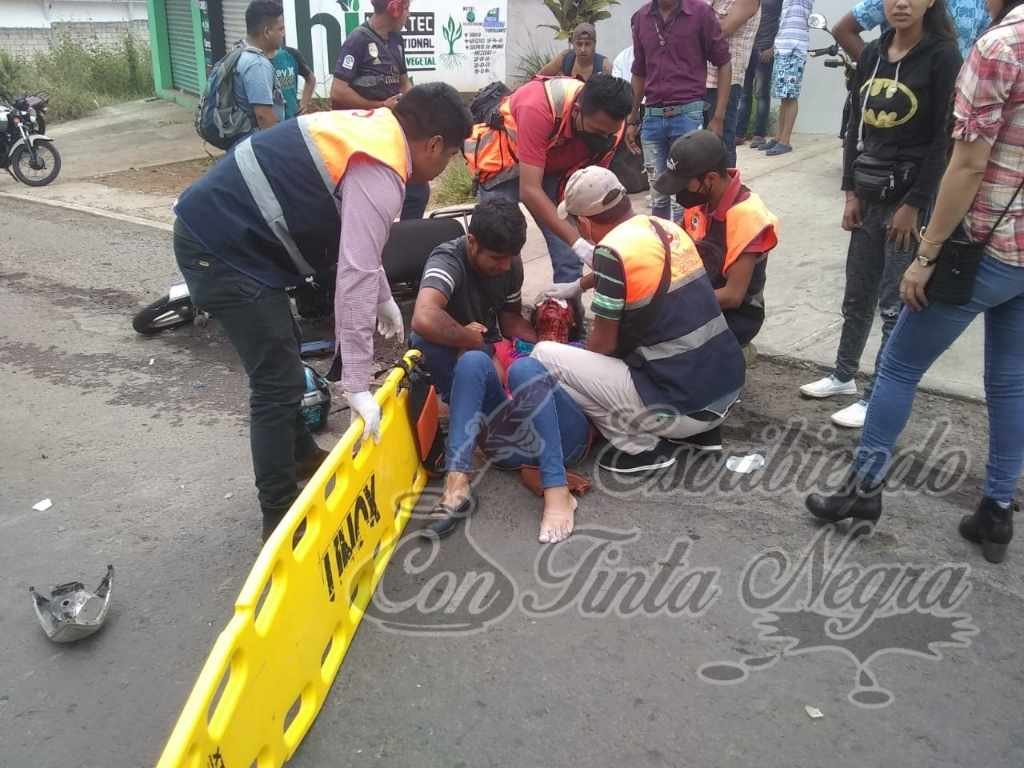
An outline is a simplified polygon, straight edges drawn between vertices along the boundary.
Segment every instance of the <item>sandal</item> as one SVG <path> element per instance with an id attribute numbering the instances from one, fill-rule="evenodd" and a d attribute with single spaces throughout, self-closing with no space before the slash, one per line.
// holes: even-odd
<path id="1" fill-rule="evenodd" d="M 475 507 L 473 496 L 470 494 L 454 509 L 440 502 L 428 513 L 435 519 L 420 530 L 420 537 L 430 539 L 442 539 L 454 533 L 460 522 L 471 514 Z"/>

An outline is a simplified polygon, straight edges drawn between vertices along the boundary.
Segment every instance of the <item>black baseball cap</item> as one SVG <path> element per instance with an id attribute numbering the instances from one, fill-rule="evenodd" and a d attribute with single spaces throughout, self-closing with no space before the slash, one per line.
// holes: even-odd
<path id="1" fill-rule="evenodd" d="M 658 176 L 654 184 L 654 189 L 661 194 L 672 195 L 684 190 L 691 179 L 713 170 L 718 170 L 727 166 L 727 152 L 723 141 L 711 130 L 695 130 L 679 138 L 672 144 L 666 164 L 667 170 Z"/>

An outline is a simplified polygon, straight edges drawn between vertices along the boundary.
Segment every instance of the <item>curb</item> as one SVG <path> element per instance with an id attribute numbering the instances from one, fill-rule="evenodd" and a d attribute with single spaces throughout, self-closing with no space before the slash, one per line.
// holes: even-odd
<path id="1" fill-rule="evenodd" d="M 94 207 L 80 204 L 6 192 L 0 192 L 0 198 L 10 199 L 49 206 L 55 208 L 64 209 L 128 223 L 157 229 L 169 233 L 173 232 L 173 225 L 126 214 L 117 213 Z"/>

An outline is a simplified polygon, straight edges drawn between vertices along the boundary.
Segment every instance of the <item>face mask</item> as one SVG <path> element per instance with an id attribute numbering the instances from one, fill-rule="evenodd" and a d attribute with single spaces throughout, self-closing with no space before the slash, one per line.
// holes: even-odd
<path id="1" fill-rule="evenodd" d="M 703 191 L 703 182 L 700 189 L 696 192 L 684 189 L 677 193 L 675 201 L 685 208 L 689 208 L 706 205 L 708 201 L 708 194 Z"/>
<path id="2" fill-rule="evenodd" d="M 594 156 L 606 154 L 612 148 L 614 141 L 614 137 L 590 132 L 581 132 L 579 135 L 590 153 Z"/>

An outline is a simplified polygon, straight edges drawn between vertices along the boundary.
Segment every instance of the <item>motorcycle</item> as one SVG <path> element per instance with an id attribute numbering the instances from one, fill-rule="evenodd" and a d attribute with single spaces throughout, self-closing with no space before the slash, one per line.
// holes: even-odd
<path id="1" fill-rule="evenodd" d="M 843 69 L 847 93 L 842 114 L 842 121 L 839 136 L 840 140 L 844 140 L 847 126 L 855 82 L 857 65 L 840 47 L 829 27 L 827 18 L 823 15 L 818 13 L 812 13 L 808 18 L 808 28 L 823 31 L 829 35 L 833 41 L 829 46 L 808 50 L 808 56 L 815 58 L 823 56 L 829 57 L 824 60 L 824 66 L 828 68 Z"/>
<path id="2" fill-rule="evenodd" d="M 57 178 L 61 168 L 61 157 L 51 138 L 45 134 L 45 116 L 49 99 L 47 93 L 23 94 L 13 99 L 0 98 L 0 168 L 5 168 L 19 181 L 29 186 L 40 187 L 49 184 Z"/>
<path id="3" fill-rule="evenodd" d="M 394 298 L 399 302 L 415 299 L 426 260 L 437 245 L 465 235 L 472 206 L 456 206 L 433 211 L 425 218 L 394 222 L 382 253 L 382 261 Z M 143 308 L 132 318 L 133 329 L 141 335 L 149 336 L 194 322 L 205 324 L 210 314 L 196 308 L 191 300 L 187 284 L 183 282 L 172 286 L 167 294 Z M 335 276 L 333 270 L 318 280 L 315 287 L 305 285 L 288 289 L 294 301 L 298 315 L 306 319 L 321 319 L 333 313 Z M 311 354 L 334 352 L 334 344 L 329 342 L 311 342 L 302 346 Z"/>

